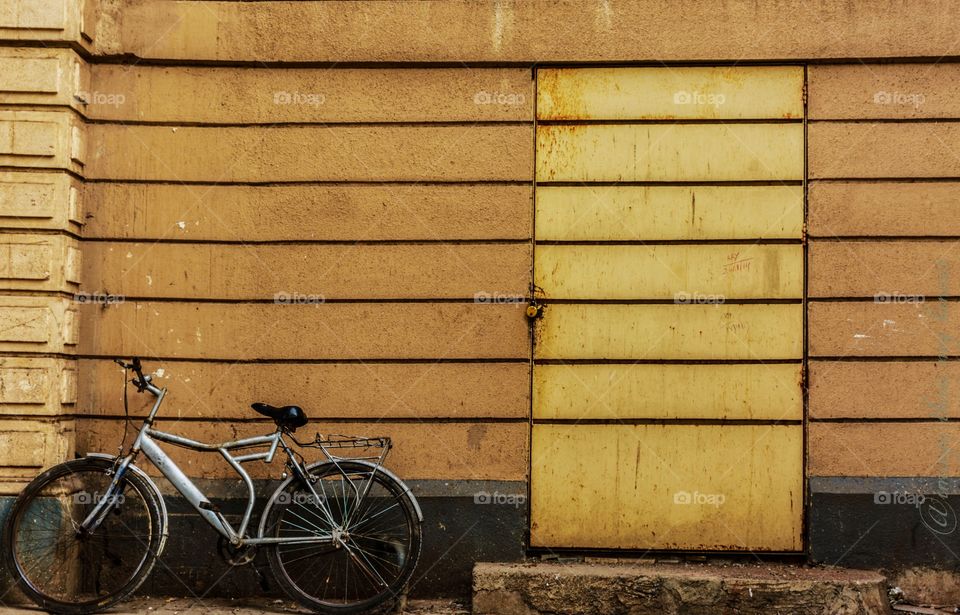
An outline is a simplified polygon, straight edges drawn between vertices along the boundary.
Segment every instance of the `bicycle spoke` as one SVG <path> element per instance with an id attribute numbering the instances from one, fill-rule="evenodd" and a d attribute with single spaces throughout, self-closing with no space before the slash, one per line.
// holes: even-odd
<path id="1" fill-rule="evenodd" d="M 278 578 L 309 599 L 302 602 L 322 611 L 328 607 L 334 612 L 339 608 L 352 605 L 373 606 L 397 593 L 408 578 L 419 552 L 419 529 L 411 508 L 405 501 L 405 491 L 388 477 L 349 461 L 330 464 L 323 473 L 315 472 L 319 492 L 323 493 L 339 526 L 330 529 L 332 536 L 340 540 L 340 548 L 303 546 L 290 548 L 280 545 L 268 553 L 274 553 L 279 567 Z M 285 538 L 313 535 L 315 524 L 308 521 L 317 513 L 311 509 L 309 513 L 294 504 L 287 504 L 269 523 L 279 535 Z"/>
<path id="2" fill-rule="evenodd" d="M 308 512 L 313 516 L 321 523 L 329 526 L 331 523 L 332 514 L 330 518 L 325 514 L 328 508 L 326 505 L 318 502 L 317 506 L 313 507 L 308 507 L 300 504 L 300 509 Z M 312 494 L 310 496 L 312 499 Z"/>
<path id="3" fill-rule="evenodd" d="M 357 551 L 361 552 L 370 564 L 373 565 L 373 563 L 365 556 L 368 556 L 380 561 L 390 566 L 396 568 L 400 567 L 395 563 L 376 555 L 372 552 L 364 550 L 357 544 Z"/>
<path id="4" fill-rule="evenodd" d="M 403 545 L 402 541 L 394 540 L 388 540 L 374 536 L 367 536 L 362 536 L 363 540 L 368 541 L 373 541 L 391 545 L 401 547 Z"/>
<path id="5" fill-rule="evenodd" d="M 300 515 L 297 514 L 291 510 L 290 512 L 299 519 L 313 527 L 313 530 L 309 530 L 293 523 L 288 521 L 286 523 L 293 526 L 306 531 L 310 531 L 319 532 L 323 531 L 322 528 L 312 524 L 311 522 Z"/>
<path id="6" fill-rule="evenodd" d="M 101 462 L 78 460 L 58 466 L 63 473 L 49 475 L 13 515 L 13 553 L 17 573 L 30 591 L 55 605 L 59 603 L 73 605 L 92 603 L 101 604 L 137 577 L 150 553 L 149 543 L 152 535 L 151 509 L 141 494 L 125 479 L 120 485 L 124 499 L 111 504 L 102 523 L 94 533 L 84 534 L 76 532 L 78 518 L 85 518 L 98 503 L 110 484 Z"/>
<path id="7" fill-rule="evenodd" d="M 374 515 L 369 517 L 365 517 L 361 522 L 354 526 L 354 529 L 358 528 L 363 527 L 363 525 L 369 522 L 392 509 L 400 506 L 399 502 L 395 502 L 392 506 Z"/>
<path id="8" fill-rule="evenodd" d="M 348 552 L 353 560 L 357 562 L 362 571 L 375 581 L 377 581 L 385 587 L 390 586 L 377 571 L 372 566 L 363 551 L 359 546 L 356 550 L 364 560 L 362 561 L 357 557 L 355 552 L 347 544 L 343 544 L 343 546 Z M 372 577 L 375 573 L 376 577 Z"/>

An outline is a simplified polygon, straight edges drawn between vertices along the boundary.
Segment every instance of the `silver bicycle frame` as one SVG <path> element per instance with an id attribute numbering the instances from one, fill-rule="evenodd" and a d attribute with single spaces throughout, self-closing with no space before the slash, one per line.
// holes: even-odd
<path id="1" fill-rule="evenodd" d="M 255 492 L 252 480 L 241 464 L 246 462 L 260 460 L 269 463 L 273 460 L 278 447 L 282 447 L 294 465 L 294 473 L 298 474 L 298 467 L 279 430 L 269 435 L 253 437 L 212 445 L 153 429 L 152 425 L 166 392 L 147 381 L 145 388 L 158 398 L 141 428 L 129 454 L 120 461 L 107 493 L 114 494 L 123 475 L 141 450 L 154 465 L 187 500 L 200 516 L 206 520 L 219 534 L 236 546 L 255 546 L 269 544 L 295 544 L 318 543 L 334 544 L 338 537 L 333 533 L 319 533 L 311 537 L 245 537 L 255 502 Z M 239 528 L 235 530 L 204 494 L 160 447 L 158 441 L 202 452 L 218 452 L 237 473 L 246 485 L 248 493 L 248 502 Z M 105 497 L 90 512 L 81 525 L 92 530 L 99 526 L 109 510 L 111 498 Z M 310 482 L 305 481 L 315 500 L 332 528 L 337 526 L 325 498 L 317 494 Z M 268 450 L 234 456 L 228 451 L 252 448 L 266 445 Z"/>

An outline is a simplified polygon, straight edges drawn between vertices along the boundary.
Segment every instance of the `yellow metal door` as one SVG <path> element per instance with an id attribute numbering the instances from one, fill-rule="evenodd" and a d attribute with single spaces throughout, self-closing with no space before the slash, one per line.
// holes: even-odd
<path id="1" fill-rule="evenodd" d="M 804 72 L 802 67 L 539 69 L 537 91 L 535 279 L 545 307 L 535 334 L 531 492 L 531 544 L 535 547 L 797 551 L 802 549 L 803 479 L 803 363 Z"/>

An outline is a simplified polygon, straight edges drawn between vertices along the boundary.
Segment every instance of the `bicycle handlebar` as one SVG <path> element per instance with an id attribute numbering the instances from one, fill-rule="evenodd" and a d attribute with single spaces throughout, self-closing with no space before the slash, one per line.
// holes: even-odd
<path id="1" fill-rule="evenodd" d="M 132 381 L 137 388 L 138 392 L 143 392 L 151 381 L 150 376 L 145 376 L 142 371 L 142 365 L 139 357 L 133 357 L 130 363 L 125 363 L 120 359 L 115 359 L 113 361 L 125 369 L 134 371 L 136 378 Z"/>

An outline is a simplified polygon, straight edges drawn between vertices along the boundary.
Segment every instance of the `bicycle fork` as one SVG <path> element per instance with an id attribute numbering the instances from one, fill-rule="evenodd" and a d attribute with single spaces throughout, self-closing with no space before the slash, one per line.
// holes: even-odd
<path id="1" fill-rule="evenodd" d="M 75 530 L 79 535 L 88 535 L 94 533 L 121 498 L 121 482 L 127 470 L 137 454 L 132 453 L 125 456 L 116 467 L 111 482 L 103 496 L 98 499 L 93 508 Z"/>

